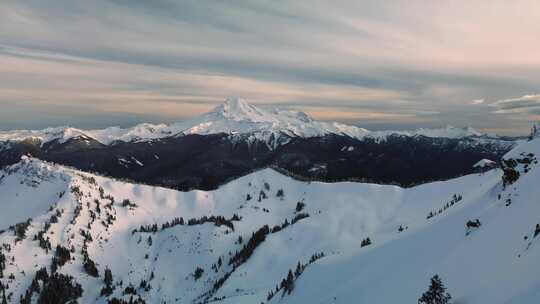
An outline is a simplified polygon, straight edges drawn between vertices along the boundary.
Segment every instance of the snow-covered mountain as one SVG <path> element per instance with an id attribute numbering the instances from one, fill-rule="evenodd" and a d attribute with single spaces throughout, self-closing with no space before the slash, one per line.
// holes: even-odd
<path id="1" fill-rule="evenodd" d="M 436 180 L 443 180 L 475 172 L 473 165 L 482 159 L 489 159 L 496 162 L 517 143 L 516 139 L 483 135 L 472 129 L 447 128 L 434 130 L 420 129 L 413 132 L 401 131 L 370 131 L 357 127 L 337 123 L 317 121 L 301 112 L 256 107 L 238 99 L 232 98 L 210 112 L 186 121 L 169 125 L 142 124 L 128 129 L 113 127 L 101 130 L 80 130 L 72 128 L 53 128 L 37 131 L 20 131 L 0 132 L 0 168 L 18 162 L 21 156 L 26 155 L 117 178 L 126 178 L 137 182 L 179 189 L 213 189 L 230 180 L 262 168 L 273 167 L 284 170 L 306 179 L 327 181 L 360 180 L 378 183 L 408 186 Z"/>
<path id="2" fill-rule="evenodd" d="M 75 298 L 81 303 L 119 303 L 132 301 L 138 303 L 414 303 L 427 288 L 431 277 L 438 273 L 455 303 L 524 304 L 538 303 L 540 296 L 540 238 L 539 169 L 536 155 L 540 154 L 540 138 L 521 144 L 505 155 L 500 169 L 410 188 L 348 182 L 337 183 L 301 182 L 268 169 L 255 172 L 230 182 L 213 191 L 178 192 L 174 190 L 128 183 L 25 157 L 19 163 L 5 168 L 0 174 L 0 229 L 6 229 L 0 236 L 0 302 L 5 290 L 6 302 L 62 303 Z"/>
<path id="3" fill-rule="evenodd" d="M 332 122 L 316 121 L 304 112 L 276 109 L 265 109 L 249 104 L 245 101 L 237 98 L 230 98 L 210 112 L 182 122 L 170 124 L 140 124 L 130 128 L 113 127 L 97 130 L 84 130 L 68 127 L 56 127 L 39 130 L 0 131 L 0 141 L 21 141 L 31 139 L 38 139 L 43 144 L 53 141 L 64 143 L 74 138 L 90 138 L 107 145 L 121 141 L 127 142 L 136 141 L 143 141 L 180 135 L 195 134 L 203 135 L 224 133 L 234 135 L 242 135 L 252 141 L 259 141 L 266 142 L 274 147 L 287 142 L 289 137 L 314 137 L 332 134 L 343 135 L 359 139 L 368 137 L 382 140 L 390 135 L 419 136 L 449 138 L 460 138 L 483 135 L 472 128 L 458 128 L 450 126 L 440 129 L 420 129 L 413 131 L 369 131 L 363 128 Z"/>

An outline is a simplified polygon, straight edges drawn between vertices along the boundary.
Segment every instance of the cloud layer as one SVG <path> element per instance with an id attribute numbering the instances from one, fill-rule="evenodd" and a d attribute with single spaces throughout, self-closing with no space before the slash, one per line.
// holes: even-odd
<path id="1" fill-rule="evenodd" d="M 189 1 L 96 0 L 24 1 L 6 0 L 0 11 L 0 108 L 0 129 L 63 123 L 61 117 L 66 117 L 65 123 L 93 127 L 115 124 L 128 124 L 143 120 L 174 120 L 202 113 L 229 96 L 240 96 L 255 103 L 270 104 L 300 108 L 322 119 L 340 120 L 370 128 L 406 128 L 438 126 L 447 124 L 464 125 L 505 133 L 525 133 L 530 120 L 538 119 L 539 113 L 534 101 L 515 97 L 538 91 L 540 77 L 540 4 L 536 1 L 454 1 L 446 3 L 435 1 L 396 1 L 388 4 L 377 1 Z M 54 110 L 58 117 L 52 120 L 43 114 L 44 109 Z M 91 112 L 97 119 L 84 119 Z"/>
<path id="2" fill-rule="evenodd" d="M 498 109 L 494 113 L 503 114 L 519 114 L 540 115 L 540 94 L 533 94 L 531 95 L 525 95 L 521 97 L 505 99 L 494 102 L 492 105 Z"/>

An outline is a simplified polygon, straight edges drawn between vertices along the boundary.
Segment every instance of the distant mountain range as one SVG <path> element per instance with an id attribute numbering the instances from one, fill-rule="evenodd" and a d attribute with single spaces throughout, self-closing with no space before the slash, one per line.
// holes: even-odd
<path id="1" fill-rule="evenodd" d="M 448 126 L 442 129 L 420 129 L 413 131 L 370 131 L 366 129 L 334 122 L 326 122 L 316 121 L 304 112 L 275 109 L 270 110 L 257 107 L 237 98 L 229 98 L 225 102 L 209 112 L 184 122 L 171 124 L 152 124 L 144 123 L 125 129 L 114 127 L 98 130 L 84 130 L 68 127 L 57 127 L 40 130 L 30 130 L 0 131 L 0 141 L 10 141 L 15 142 L 32 139 L 39 140 L 43 145 L 50 142 L 65 143 L 71 139 L 78 138 L 93 140 L 105 145 L 110 145 L 120 142 L 137 142 L 176 136 L 195 134 L 204 135 L 225 133 L 230 135 L 249 134 L 252 141 L 261 141 L 266 142 L 274 148 L 287 141 L 276 140 L 281 136 L 310 138 L 331 135 L 346 136 L 358 139 L 370 138 L 382 140 L 391 135 L 416 136 L 423 136 L 437 138 L 489 137 L 471 128 L 459 128 Z"/>
<path id="2" fill-rule="evenodd" d="M 49 128 L 35 131 L 0 131 L 0 166 L 16 163 L 23 154 L 119 178 L 185 190 L 194 188 L 212 189 L 229 180 L 261 168 L 272 167 L 299 178 L 329 181 L 357 180 L 410 186 L 428 181 L 446 179 L 474 172 L 473 165 L 484 158 L 497 162 L 501 156 L 515 145 L 516 139 L 485 135 L 471 128 L 420 129 L 415 131 L 369 131 L 365 129 L 333 122 L 323 122 L 315 120 L 303 112 L 259 108 L 239 99 L 231 98 L 210 112 L 184 122 L 167 125 L 142 124 L 126 129 L 115 127 L 99 130 L 82 130 L 66 127 Z"/>

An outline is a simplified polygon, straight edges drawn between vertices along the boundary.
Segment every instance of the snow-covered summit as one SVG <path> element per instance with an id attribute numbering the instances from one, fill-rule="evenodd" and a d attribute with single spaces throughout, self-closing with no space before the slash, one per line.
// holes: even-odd
<path id="1" fill-rule="evenodd" d="M 250 104 L 245 101 L 235 97 L 234 97 L 228 99 L 223 103 L 207 114 L 214 115 L 219 119 L 220 118 L 229 119 L 235 121 L 265 122 L 276 122 L 280 120 L 273 115 Z"/>
<path id="2" fill-rule="evenodd" d="M 236 98 L 229 98 L 223 104 L 218 106 L 211 111 L 181 124 L 187 127 L 181 131 L 184 134 L 214 134 L 218 133 L 235 134 L 245 134 L 255 136 L 257 139 L 265 141 L 272 136 L 278 136 L 282 134 L 293 137 L 310 137 L 321 136 L 329 134 L 344 134 L 355 137 L 363 137 L 370 131 L 360 128 L 332 122 L 324 122 L 316 121 L 307 114 L 299 111 L 285 110 L 277 108 L 268 108 L 258 107 L 248 103 L 244 100 Z"/>
<path id="3" fill-rule="evenodd" d="M 267 142 L 282 143 L 287 141 L 277 139 L 283 135 L 287 137 L 314 137 L 332 134 L 343 135 L 359 139 L 368 137 L 383 140 L 390 135 L 438 137 L 445 138 L 459 138 L 481 136 L 483 134 L 471 128 L 458 128 L 450 126 L 439 129 L 420 129 L 413 131 L 371 131 L 358 127 L 335 122 L 317 121 L 304 112 L 255 106 L 239 98 L 228 98 L 225 102 L 209 112 L 185 121 L 171 124 L 155 124 L 143 123 L 130 128 L 111 127 L 97 130 L 84 130 L 68 127 L 57 127 L 40 130 L 26 130 L 0 131 L 0 141 L 21 141 L 29 139 L 38 139 L 42 144 L 56 140 L 63 143 L 71 139 L 81 137 L 87 139 L 93 139 L 103 144 L 108 145 L 117 141 L 142 141 L 163 138 L 176 135 L 199 134 L 203 135 L 223 133 L 234 135 L 242 135 L 253 140 Z"/>

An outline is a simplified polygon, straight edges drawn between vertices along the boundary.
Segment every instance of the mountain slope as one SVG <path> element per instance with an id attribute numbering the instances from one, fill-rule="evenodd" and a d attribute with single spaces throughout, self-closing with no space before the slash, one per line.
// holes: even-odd
<path id="1" fill-rule="evenodd" d="M 213 191 L 180 192 L 168 189 L 126 183 L 27 158 L 3 171 L 0 186 L 1 229 L 16 225 L 0 235 L 0 244 L 7 261 L 0 279 L 11 302 L 16 302 L 27 293 L 35 300 L 50 293 L 48 286 L 59 278 L 51 278 L 52 264 L 57 265 L 57 274 L 73 276 L 72 289 L 79 283 L 83 291 L 79 303 L 104 303 L 114 298 L 128 300 L 141 298 L 147 302 L 188 303 L 210 302 L 227 303 L 345 303 L 358 302 L 381 303 L 414 302 L 427 287 L 430 277 L 438 273 L 458 303 L 537 303 L 540 283 L 536 270 L 540 260 L 539 237 L 534 237 L 540 206 L 536 200 L 539 194 L 536 184 L 540 176 L 536 156 L 540 151 L 540 139 L 519 145 L 505 157 L 502 168 L 443 182 L 432 183 L 406 189 L 400 187 L 346 182 L 329 184 L 297 181 L 268 169 L 239 178 Z M 299 277 L 275 292 L 289 271 L 294 272 L 300 261 Z M 111 270 L 113 279 L 109 296 L 104 280 L 106 268 Z M 71 254 L 62 267 L 57 260 L 66 254 L 56 249 L 57 245 L 65 247 Z M 465 223 L 479 218 L 482 226 L 466 230 Z M 47 269 L 48 277 L 37 271 L 42 267 Z M 32 221 L 14 225 L 27 217 Z M 30 287 L 34 278 L 39 288 Z M 267 297 L 272 290 L 275 294 L 268 302 Z"/>
<path id="2" fill-rule="evenodd" d="M 540 280 L 537 274 L 540 252 L 540 238 L 534 235 L 538 232 L 540 206 L 537 200 L 539 194 L 536 185 L 540 177 L 538 167 L 523 175 L 515 183 L 503 190 L 500 180 L 492 170 L 480 179 L 470 181 L 477 189 L 464 193 L 460 209 L 450 208 L 450 213 L 445 216 L 438 215 L 430 220 L 431 224 L 412 233 L 404 233 L 402 237 L 392 242 L 371 248 L 362 254 L 321 262 L 320 267 L 310 267 L 297 283 L 297 290 L 284 303 L 349 303 L 353 300 L 360 303 L 413 303 L 426 288 L 430 277 L 438 273 L 443 279 L 454 299 L 454 303 L 536 303 L 540 298 Z M 526 145 L 506 156 L 518 159 L 527 159 L 517 152 L 539 151 L 540 146 L 537 141 L 534 145 Z M 480 219 L 480 229 L 473 228 L 467 236 L 465 222 Z M 419 192 L 426 189 L 427 185 L 418 187 Z"/>

